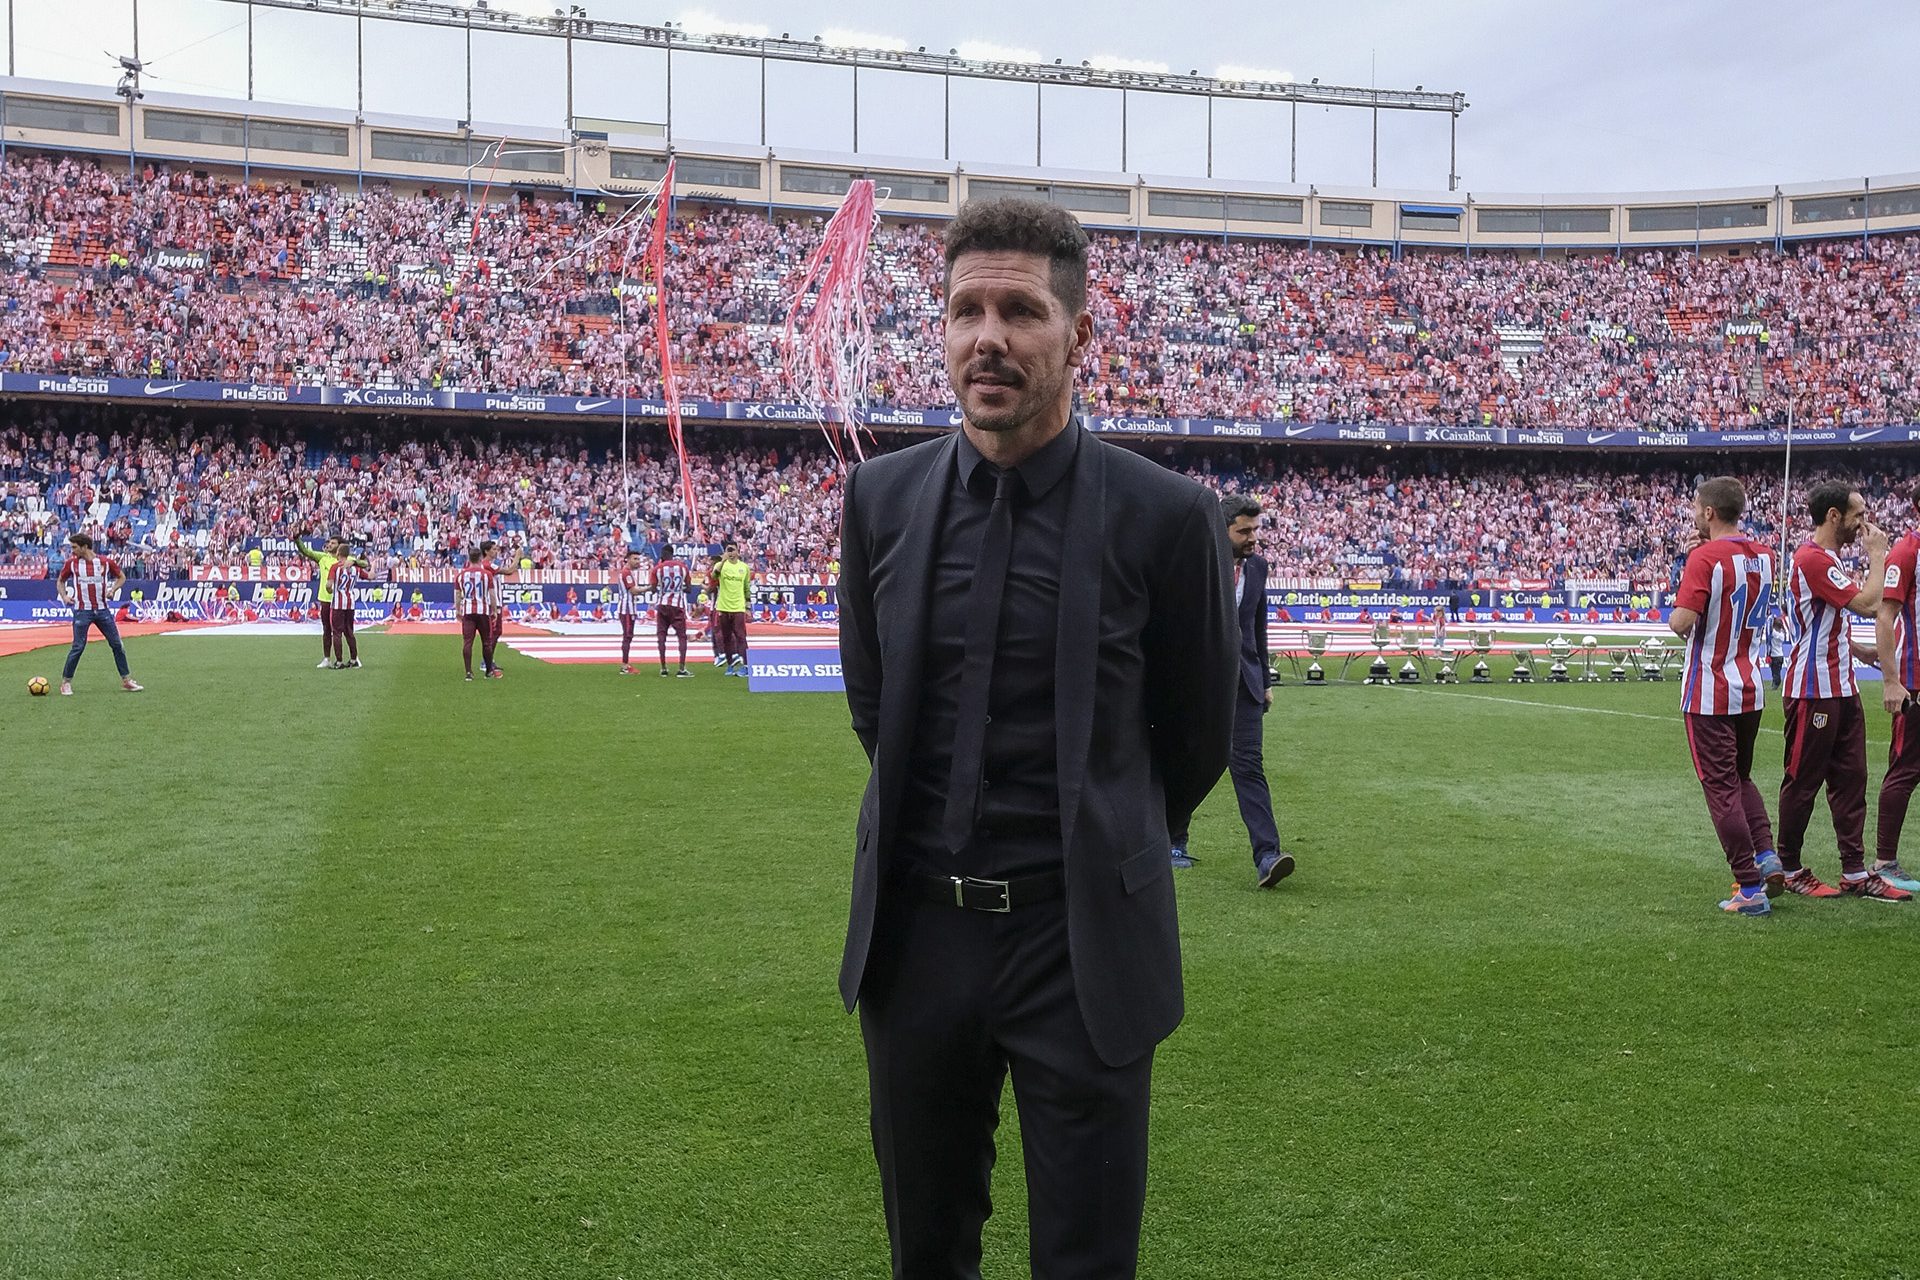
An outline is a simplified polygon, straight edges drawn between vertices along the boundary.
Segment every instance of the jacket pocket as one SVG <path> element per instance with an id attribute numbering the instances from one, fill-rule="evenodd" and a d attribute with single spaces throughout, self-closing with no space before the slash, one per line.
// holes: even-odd
<path id="1" fill-rule="evenodd" d="M 1171 876 L 1172 870 L 1169 850 L 1164 844 L 1157 842 L 1132 855 L 1120 864 L 1118 871 L 1126 894 L 1133 894 L 1162 876 Z"/>

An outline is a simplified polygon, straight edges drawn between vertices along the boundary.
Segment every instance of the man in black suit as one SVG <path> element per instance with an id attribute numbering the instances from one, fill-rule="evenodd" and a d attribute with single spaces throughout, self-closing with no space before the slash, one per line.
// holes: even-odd
<path id="1" fill-rule="evenodd" d="M 1272 888 L 1295 870 L 1295 858 L 1280 848 L 1263 756 L 1264 718 L 1274 701 L 1268 678 L 1267 612 L 1265 595 L 1268 565 L 1256 551 L 1261 507 L 1256 499 L 1241 494 L 1222 497 L 1220 507 L 1235 563 L 1234 586 L 1237 615 L 1239 680 L 1236 687 L 1230 771 L 1241 816 L 1250 838 L 1258 888 Z M 1172 862 L 1176 867 L 1192 865 L 1186 820 L 1175 820 L 1172 841 Z"/>
<path id="2" fill-rule="evenodd" d="M 945 360 L 964 421 L 957 433 L 860 464 L 845 484 L 838 598 L 842 663 L 854 729 L 873 766 L 858 818 L 851 912 L 839 987 L 849 1010 L 858 1002 L 870 1073 L 872 1129 L 896 1278 L 978 1278 L 1000 1095 L 1010 1072 L 1022 1127 L 1034 1275 L 1060 1279 L 1133 1277 L 1144 1201 L 1151 1054 L 1184 1012 L 1167 814 L 1191 812 L 1224 770 L 1232 721 L 1235 631 L 1227 544 L 1213 498 L 1200 486 L 1091 435 L 1073 419 L 1073 379 L 1094 338 L 1086 302 L 1087 236 L 1072 216 L 1046 203 L 970 202 L 946 231 Z"/>

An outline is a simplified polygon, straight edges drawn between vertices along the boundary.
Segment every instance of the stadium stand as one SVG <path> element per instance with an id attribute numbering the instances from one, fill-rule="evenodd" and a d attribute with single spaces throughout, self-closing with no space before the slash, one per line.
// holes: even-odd
<path id="1" fill-rule="evenodd" d="M 454 426 L 350 427 L 342 433 L 298 416 L 247 430 L 175 406 L 147 412 L 37 405 L 29 419 L 0 429 L 0 568 L 36 575 L 68 531 L 89 528 L 145 576 L 169 577 L 197 564 L 235 564 L 261 542 L 303 527 L 342 533 L 374 556 L 377 577 L 448 566 L 461 547 L 492 536 L 541 568 L 604 568 L 628 541 L 694 543 L 664 431 L 638 428 L 625 472 L 603 437 L 533 429 L 482 437 Z M 1267 510 L 1265 544 L 1278 579 L 1435 583 L 1503 580 L 1612 580 L 1662 590 L 1693 537 L 1688 505 L 1699 465 L 1636 465 L 1631 461 L 1542 453 L 1304 448 L 1138 443 L 1143 452 L 1221 489 L 1258 495 Z M 836 461 L 822 438 L 800 430 L 705 427 L 690 434 L 692 468 L 708 544 L 737 537 L 766 571 L 819 574 L 835 563 L 838 505 Z M 1828 454 L 1794 477 L 1796 496 L 1832 474 L 1859 483 L 1888 528 L 1908 528 L 1915 515 L 1904 499 L 1915 469 L 1883 455 L 1862 477 L 1846 455 Z M 1744 475 L 1751 497 L 1749 524 L 1759 536 L 1774 536 L 1781 478 L 1771 470 Z"/>
<path id="2" fill-rule="evenodd" d="M 1553 258 L 1521 252 L 1423 253 L 1096 233 L 1092 301 L 1101 333 L 1083 386 L 1093 412 L 1392 423 L 1744 428 L 1782 423 L 1855 425 L 1920 420 L 1920 236 L 1827 240 L 1729 253 L 1661 250 Z M 657 396 L 658 368 L 645 327 L 655 295 L 625 273 L 627 236 L 605 232 L 620 210 L 526 194 L 476 210 L 462 195 L 234 181 L 150 165 L 136 177 L 80 158 L 13 151 L 0 172 L 0 360 L 8 369 L 251 382 Z M 682 206 L 669 277 L 682 395 L 713 400 L 786 399 L 774 346 L 798 271 L 817 240 L 820 224 L 731 207 Z M 872 399 L 922 408 L 948 401 L 937 345 L 938 226 L 908 222 L 881 227 L 869 282 L 878 326 Z"/>

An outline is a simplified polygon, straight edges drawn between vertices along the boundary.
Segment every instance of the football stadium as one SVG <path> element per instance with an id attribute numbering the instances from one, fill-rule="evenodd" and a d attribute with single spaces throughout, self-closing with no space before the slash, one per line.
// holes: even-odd
<path id="1" fill-rule="evenodd" d="M 16 0 L 39 15 L 0 79 L 0 731 L 0 1277 L 917 1277 L 1908 1276 L 1920 1269 L 1920 1024 L 1903 995 L 1920 928 L 1900 831 L 1920 763 L 1914 560 L 1920 548 L 1920 175 L 1574 196 L 1481 192 L 1459 168 L 1468 94 L 967 48 L 613 15 L 609 6 L 385 0 L 179 0 L 202 23 L 184 36 L 130 0 L 100 32 L 50 0 Z M 464 118 L 382 113 L 364 93 L 413 42 L 467 77 Z M 852 78 L 852 143 L 768 144 L 792 69 Z M 1370 184 L 1329 186 L 1299 164 L 1301 110 L 1357 113 Z M 475 41 L 559 100 L 565 121 L 475 119 Z M 969 84 L 1012 94 L 1019 161 L 973 159 L 952 143 Z M 1146 99 L 1206 112 L 1187 177 L 1136 166 Z M 759 137 L 697 138 L 673 107 L 705 77 L 750 100 L 758 73 Z M 1116 104 L 1118 164 L 1057 167 L 1077 93 Z M 294 45 L 319 36 L 362 97 L 319 105 L 255 89 L 302 75 Z M 926 82 L 921 155 L 862 150 L 884 92 Z M 1381 115 L 1421 117 L 1436 183 L 1381 185 Z M 1260 180 L 1213 175 L 1229 108 L 1270 112 Z M 191 92 L 156 52 L 219 37 L 246 87 Z M 644 59 L 646 108 L 593 117 L 583 85 L 610 56 Z"/>

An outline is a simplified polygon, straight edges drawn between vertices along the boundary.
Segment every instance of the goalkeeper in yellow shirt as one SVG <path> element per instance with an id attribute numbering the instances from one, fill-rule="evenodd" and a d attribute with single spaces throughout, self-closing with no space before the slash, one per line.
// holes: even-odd
<path id="1" fill-rule="evenodd" d="M 743 677 L 748 676 L 746 623 L 753 590 L 751 567 L 738 556 L 738 543 L 730 541 L 725 544 L 722 559 L 713 566 L 710 577 L 710 588 L 714 601 L 712 636 L 716 664 L 722 667 L 725 674 Z"/>

